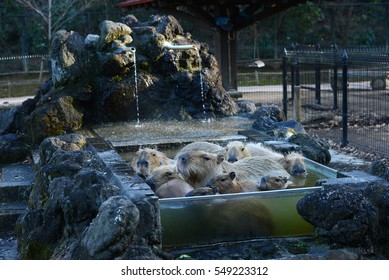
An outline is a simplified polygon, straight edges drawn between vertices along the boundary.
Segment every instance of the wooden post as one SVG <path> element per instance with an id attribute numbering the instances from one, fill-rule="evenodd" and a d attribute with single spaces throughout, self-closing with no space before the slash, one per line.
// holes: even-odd
<path id="1" fill-rule="evenodd" d="M 218 61 L 220 71 L 222 75 L 222 79 L 223 87 L 227 90 L 233 89 L 237 90 L 237 73 L 236 50 L 236 31 L 228 31 L 218 28 L 217 27 L 216 34 L 217 34 L 215 43 L 216 49 L 216 57 Z"/>

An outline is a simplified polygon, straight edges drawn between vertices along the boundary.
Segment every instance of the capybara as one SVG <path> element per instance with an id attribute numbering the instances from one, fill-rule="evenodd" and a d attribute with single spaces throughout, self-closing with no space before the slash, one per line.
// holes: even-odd
<path id="1" fill-rule="evenodd" d="M 177 161 L 176 166 L 177 170 L 193 188 L 204 187 L 209 180 L 218 175 L 224 172 L 229 172 L 234 171 L 236 175 L 236 179 L 240 181 L 259 181 L 264 175 L 279 175 L 289 177 L 290 175 L 283 167 L 280 163 L 274 160 L 263 157 L 248 157 L 234 163 L 225 162 L 223 155 L 218 155 L 201 151 L 188 151 L 177 156 Z"/>
<path id="2" fill-rule="evenodd" d="M 247 157 L 252 156 L 263 156 L 278 160 L 279 159 L 284 157 L 283 154 L 279 153 L 275 151 L 270 148 L 263 146 L 262 143 L 246 143 L 239 141 L 231 141 L 226 145 L 227 161 L 230 162 L 234 162 Z"/>
<path id="3" fill-rule="evenodd" d="M 284 189 L 288 187 L 288 185 L 292 184 L 292 182 L 287 180 L 289 179 L 287 177 L 279 176 L 275 176 L 267 175 L 263 177 L 262 177 L 259 185 L 259 189 L 263 191 L 268 190 L 273 190 Z"/>
<path id="4" fill-rule="evenodd" d="M 194 189 L 194 190 L 187 193 L 186 196 L 187 197 L 193 196 L 197 196 L 214 195 L 219 194 L 217 188 L 211 187 L 201 187 Z"/>
<path id="5" fill-rule="evenodd" d="M 188 151 L 203 151 L 211 153 L 219 154 L 224 153 L 225 149 L 225 148 L 217 144 L 212 143 L 203 141 L 197 141 L 199 142 L 195 142 L 188 144 L 182 148 L 177 152 L 177 155 L 181 154 Z"/>
<path id="6" fill-rule="evenodd" d="M 184 181 L 184 179 L 181 174 L 179 174 L 176 170 L 175 166 L 170 164 L 168 165 L 162 165 L 155 168 L 151 171 L 145 182 L 151 187 L 153 191 L 155 191 L 162 185 L 173 179 L 179 179 L 183 181 Z"/>
<path id="7" fill-rule="evenodd" d="M 248 192 L 260 191 L 259 187 L 260 187 L 259 183 L 258 183 L 251 181 L 239 181 L 235 180 L 236 176 L 235 172 L 231 171 L 233 172 L 219 174 L 207 182 L 206 186 L 211 188 L 212 187 L 217 189 L 220 194 Z"/>
<path id="8" fill-rule="evenodd" d="M 155 193 L 159 198 L 184 197 L 190 192 L 194 190 L 188 183 L 181 179 L 175 178 L 171 180 L 170 180 L 158 187 Z"/>
<path id="9" fill-rule="evenodd" d="M 162 165 L 170 164 L 175 161 L 170 159 L 163 153 L 155 149 L 149 148 L 141 148 L 135 153 L 137 154 L 133 157 L 131 165 L 137 174 L 145 179 L 150 175 L 150 173 L 153 169 Z"/>
<path id="10" fill-rule="evenodd" d="M 296 152 L 292 152 L 288 154 L 283 158 L 278 161 L 281 163 L 291 176 L 306 176 L 307 174 L 307 170 L 305 164 L 304 157 L 300 154 Z"/>
<path id="11" fill-rule="evenodd" d="M 300 154 L 296 152 L 291 152 L 285 156 L 281 153 L 274 151 L 270 148 L 264 146 L 260 143 L 248 143 L 246 144 L 240 141 L 233 141 L 228 143 L 226 148 L 227 152 L 227 160 L 230 162 L 235 162 L 241 159 L 252 156 L 262 156 L 277 160 L 278 160 L 289 173 L 292 176 L 306 176 L 307 172 L 304 161 L 304 157 Z"/>

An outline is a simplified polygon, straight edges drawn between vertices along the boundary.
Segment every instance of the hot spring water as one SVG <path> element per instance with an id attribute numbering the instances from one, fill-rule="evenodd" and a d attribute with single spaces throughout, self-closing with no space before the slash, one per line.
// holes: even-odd
<path id="1" fill-rule="evenodd" d="M 321 188 L 316 186 L 316 180 L 326 178 L 336 178 L 336 171 L 306 159 L 308 174 L 306 178 L 294 177 L 289 178 L 294 183 L 284 190 L 266 191 L 250 193 L 226 194 L 225 195 L 160 199 L 161 224 L 164 230 L 163 239 L 163 247 L 186 246 L 200 244 L 208 244 L 226 241 L 232 241 L 275 236 L 291 236 L 308 235 L 312 233 L 312 226 L 301 218 L 296 211 L 296 204 L 305 195 Z M 163 152 L 172 159 L 183 145 L 173 145 L 175 148 L 169 148 L 169 143 L 159 145 L 158 150 Z M 120 153 L 123 159 L 130 162 L 139 146 L 135 146 L 133 151 Z"/>

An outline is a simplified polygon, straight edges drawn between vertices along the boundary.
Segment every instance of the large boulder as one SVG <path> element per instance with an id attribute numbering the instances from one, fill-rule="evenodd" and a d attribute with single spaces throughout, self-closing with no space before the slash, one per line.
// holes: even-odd
<path id="1" fill-rule="evenodd" d="M 314 226 L 315 234 L 316 237 L 331 244 L 337 244 L 343 246 L 348 246 L 365 248 L 368 252 L 380 252 L 388 242 L 389 222 L 387 218 L 389 213 L 389 189 L 385 184 L 373 183 L 369 183 L 363 180 L 359 181 L 355 179 L 342 178 L 330 183 L 324 184 L 321 190 L 307 195 L 297 203 L 297 212 L 306 220 Z"/>
<path id="2" fill-rule="evenodd" d="M 329 147 L 326 143 L 307 134 L 297 134 L 291 136 L 287 141 L 299 145 L 304 156 L 312 160 L 327 166 L 331 160 L 331 155 L 329 151 Z"/>
<path id="3" fill-rule="evenodd" d="M 4 164 L 15 163 L 26 159 L 30 154 L 30 149 L 25 135 L 15 134 L 10 133 L 8 134 L 0 135 L 0 164 Z"/>
<path id="4" fill-rule="evenodd" d="M 52 78 L 55 86 L 57 87 L 67 83 L 76 81 L 82 77 L 85 72 L 85 61 L 84 42 L 84 38 L 76 32 L 72 31 L 68 32 L 64 30 L 60 30 L 54 34 L 52 41 L 50 53 L 50 58 L 52 65 Z"/>
<path id="5" fill-rule="evenodd" d="M 74 107 L 72 96 L 64 96 L 52 101 L 46 102 L 43 104 L 39 104 L 34 111 L 30 114 L 26 120 L 26 126 L 29 137 L 33 143 L 40 143 L 45 138 L 51 136 L 64 134 L 76 131 L 82 126 L 83 114 Z"/>
<path id="6" fill-rule="evenodd" d="M 146 184 L 129 180 L 124 183 L 114 175 L 111 168 L 101 158 L 95 150 L 88 145 L 84 137 L 74 134 L 57 137 L 51 137 L 42 142 L 39 153 L 40 156 L 36 179 L 30 194 L 28 211 L 17 220 L 16 231 L 18 242 L 18 250 L 23 259 L 160 259 L 161 234 L 162 232 L 159 220 L 159 210 L 156 206 L 156 199 Z M 104 156 L 109 156 L 111 161 L 116 154 L 112 155 L 105 151 Z M 116 161 L 112 164 L 124 164 Z"/>

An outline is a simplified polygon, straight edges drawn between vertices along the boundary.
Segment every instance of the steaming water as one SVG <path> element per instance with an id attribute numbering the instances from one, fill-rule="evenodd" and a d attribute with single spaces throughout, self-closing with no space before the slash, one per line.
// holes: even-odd
<path id="1" fill-rule="evenodd" d="M 160 206 L 161 222 L 163 229 L 163 244 L 165 248 L 177 246 L 188 246 L 200 244 L 213 244 L 224 241 L 241 240 L 274 236 L 291 236 L 312 234 L 312 226 L 303 220 L 296 210 L 296 203 L 305 195 L 321 188 L 315 187 L 316 179 L 337 177 L 336 171 L 310 162 L 308 166 L 308 175 L 305 179 L 291 178 L 296 184 L 283 190 L 201 197 L 160 199 Z M 193 121 L 185 122 L 147 122 L 136 128 L 133 123 L 115 123 L 93 128 L 95 132 L 109 141 L 119 150 L 132 152 L 120 153 L 124 160 L 131 161 L 134 151 L 138 150 L 139 146 L 155 146 L 172 158 L 181 146 L 194 141 L 211 141 L 216 139 L 225 141 L 236 140 L 239 136 L 243 142 L 245 137 L 238 134 L 242 130 L 251 129 L 252 120 L 241 118 L 228 118 L 210 122 Z M 124 149 L 132 146 L 133 149 Z M 239 215 L 233 215 L 237 211 Z"/>
<path id="2" fill-rule="evenodd" d="M 195 246 L 201 244 L 214 244 L 220 242 L 252 239 L 270 237 L 300 236 L 312 234 L 313 227 L 301 218 L 296 209 L 296 203 L 307 194 L 320 190 L 315 185 L 317 179 L 330 178 L 336 178 L 336 171 L 322 167 L 315 163 L 307 162 L 308 172 L 309 172 L 304 184 L 290 189 L 281 190 L 197 197 L 160 199 L 161 224 L 164 230 L 163 245 L 166 248 L 178 246 Z"/>
<path id="3" fill-rule="evenodd" d="M 186 121 L 142 121 L 142 126 L 136 126 L 136 123 L 132 122 L 113 123 L 95 126 L 93 129 L 97 134 L 111 142 L 116 146 L 139 146 L 154 145 L 162 143 L 180 143 L 219 139 L 231 139 L 232 137 L 236 139 L 245 140 L 244 136 L 238 135 L 239 131 L 250 129 L 253 121 L 246 118 L 233 117 L 214 120 L 211 122 L 203 122 L 198 120 Z"/>
<path id="4" fill-rule="evenodd" d="M 268 191 L 210 196 L 183 198 L 174 198 L 160 199 L 160 207 L 161 223 L 164 231 L 162 244 L 166 248 L 180 246 L 194 246 L 202 244 L 214 244 L 219 242 L 243 240 L 271 237 L 294 236 L 311 235 L 313 229 L 311 225 L 302 219 L 296 209 L 296 205 L 301 198 L 307 194 L 320 189 L 316 184 L 317 179 L 330 178 L 336 178 L 336 171 L 308 160 L 306 163 L 308 174 L 305 178 L 295 177 L 288 178 L 294 183 L 283 190 Z M 166 144 L 166 148 L 160 145 L 158 149 L 171 158 L 175 156 L 177 152 L 183 145 L 173 148 Z M 120 153 L 123 159 L 130 162 L 136 151 Z"/>

